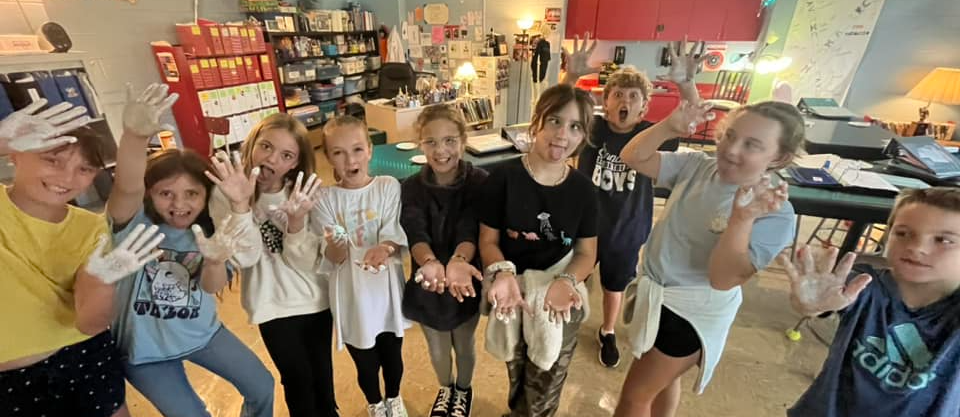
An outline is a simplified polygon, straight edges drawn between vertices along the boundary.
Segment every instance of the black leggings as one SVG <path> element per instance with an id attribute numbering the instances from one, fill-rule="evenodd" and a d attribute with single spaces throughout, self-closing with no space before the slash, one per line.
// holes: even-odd
<path id="1" fill-rule="evenodd" d="M 332 356 L 332 316 L 329 309 L 318 313 L 275 319 L 258 325 L 266 347 L 280 374 L 288 410 L 291 417 L 313 417 L 317 416 L 332 417 L 338 416 L 337 407 L 334 394 Z"/>
<path id="2" fill-rule="evenodd" d="M 398 337 L 391 333 L 382 333 L 377 336 L 375 346 L 369 349 L 359 349 L 347 344 L 347 349 L 351 356 L 357 369 L 358 383 L 368 403 L 375 404 L 383 401 L 380 389 L 380 371 L 382 367 L 386 398 L 397 398 L 400 393 L 400 386 L 403 372 L 402 351 L 402 337 Z"/>

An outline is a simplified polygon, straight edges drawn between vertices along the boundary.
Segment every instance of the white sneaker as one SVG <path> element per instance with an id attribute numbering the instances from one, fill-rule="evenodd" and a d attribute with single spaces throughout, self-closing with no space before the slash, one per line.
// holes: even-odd
<path id="1" fill-rule="evenodd" d="M 408 417 L 408 415 L 401 396 L 398 396 L 394 398 L 389 398 L 385 400 L 388 417 Z"/>
<path id="2" fill-rule="evenodd" d="M 380 402 L 375 404 L 368 404 L 367 409 L 368 417 L 388 417 L 387 407 L 384 402 Z"/>

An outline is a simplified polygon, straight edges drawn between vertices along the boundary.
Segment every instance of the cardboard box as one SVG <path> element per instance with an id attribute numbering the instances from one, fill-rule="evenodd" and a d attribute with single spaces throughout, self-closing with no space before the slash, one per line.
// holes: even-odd
<path id="1" fill-rule="evenodd" d="M 225 25 L 221 31 L 229 34 L 224 39 L 224 48 L 227 54 L 239 55 L 244 53 L 243 48 L 243 41 L 240 32 L 240 26 L 234 25 Z"/>
<path id="2" fill-rule="evenodd" d="M 203 75 L 200 70 L 199 59 L 187 59 L 189 69 L 189 73 L 191 77 L 195 89 L 205 89 L 205 81 Z"/>
<path id="3" fill-rule="evenodd" d="M 213 54 L 210 43 L 208 44 L 199 25 L 195 24 L 176 24 L 176 31 L 178 39 L 185 53 L 189 55 L 200 56 L 209 56 Z"/>
<path id="4" fill-rule="evenodd" d="M 248 32 L 248 28 L 245 26 L 241 26 L 239 29 L 239 33 L 241 41 L 242 51 L 243 54 L 249 54 L 253 52 L 252 46 L 250 42 L 250 37 Z"/>
<path id="5" fill-rule="evenodd" d="M 229 66 L 230 59 L 224 58 L 217 58 L 216 60 L 218 63 L 221 82 L 221 86 L 225 86 L 233 84 Z"/>
<path id="6" fill-rule="evenodd" d="M 261 73 L 263 80 L 274 80 L 274 66 L 268 54 L 260 54 L 259 58 Z"/>
<path id="7" fill-rule="evenodd" d="M 247 77 L 247 72 L 245 66 L 244 61 L 242 56 L 237 56 L 233 58 L 237 71 L 237 84 L 243 84 L 248 82 Z"/>
<path id="8" fill-rule="evenodd" d="M 263 29 L 259 26 L 249 26 L 248 28 L 249 42 L 251 46 L 251 52 L 255 53 L 266 52 L 266 46 L 263 34 Z"/>
<path id="9" fill-rule="evenodd" d="M 201 30 L 205 43 L 209 46 L 212 53 L 211 55 L 224 55 L 224 47 L 221 38 L 221 31 L 218 25 L 214 24 L 200 24 Z"/>
<path id="10" fill-rule="evenodd" d="M 259 69 L 259 64 L 255 61 L 253 56 L 244 56 L 243 58 L 246 71 L 247 82 L 250 83 L 262 81 L 262 78 Z"/>

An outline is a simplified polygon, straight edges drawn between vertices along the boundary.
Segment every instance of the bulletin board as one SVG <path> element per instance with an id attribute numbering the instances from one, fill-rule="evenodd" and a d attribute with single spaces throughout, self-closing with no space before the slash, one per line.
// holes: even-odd
<path id="1" fill-rule="evenodd" d="M 462 63 L 471 60 L 474 55 L 478 55 L 485 45 L 482 2 L 478 1 L 461 2 L 460 9 L 452 9 L 447 4 L 439 3 L 422 4 L 409 11 L 401 23 L 400 31 L 410 61 L 415 71 L 433 72 L 443 79 L 450 79 Z M 469 3 L 477 3 L 472 8 Z"/>

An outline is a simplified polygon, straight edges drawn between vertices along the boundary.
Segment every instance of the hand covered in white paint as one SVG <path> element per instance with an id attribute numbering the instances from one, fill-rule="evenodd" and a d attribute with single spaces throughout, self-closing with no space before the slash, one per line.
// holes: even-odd
<path id="1" fill-rule="evenodd" d="M 448 290 L 459 302 L 463 302 L 465 297 L 472 297 L 476 296 L 473 279 L 483 280 L 483 274 L 472 265 L 461 258 L 453 258 L 448 263 L 446 267 L 446 273 Z"/>
<path id="2" fill-rule="evenodd" d="M 694 43 L 693 47 L 688 52 L 686 36 L 682 41 L 668 43 L 668 50 L 671 57 L 671 64 L 669 72 L 664 75 L 658 75 L 657 79 L 661 81 L 668 81 L 678 84 L 688 83 L 693 81 L 695 76 L 699 69 L 701 64 L 706 57 L 704 53 L 706 43 L 702 41 Z M 699 48 L 699 54 L 693 53 Z"/>
<path id="3" fill-rule="evenodd" d="M 752 220 L 762 216 L 779 210 L 782 205 L 789 197 L 788 190 L 788 186 L 786 182 L 781 182 L 777 187 L 771 186 L 771 179 L 770 175 L 764 175 L 760 182 L 754 185 L 741 187 L 736 192 L 733 206 L 731 214 L 731 218 L 738 218 L 742 220 Z"/>
<path id="4" fill-rule="evenodd" d="M 549 313 L 549 321 L 558 325 L 569 323 L 571 316 L 571 309 L 578 309 L 582 307 L 582 302 L 579 294 L 569 280 L 565 279 L 555 279 L 550 285 L 547 290 L 544 300 L 543 310 Z"/>
<path id="5" fill-rule="evenodd" d="M 443 293 L 446 287 L 446 271 L 442 263 L 435 259 L 427 262 L 419 268 L 414 277 L 415 283 L 419 283 L 423 289 L 436 292 L 437 294 Z"/>
<path id="6" fill-rule="evenodd" d="M 585 75 L 599 72 L 601 68 L 594 66 L 590 66 L 588 62 L 597 45 L 596 39 L 591 42 L 590 35 L 590 31 L 584 33 L 584 36 L 582 44 L 579 35 L 575 35 L 573 49 L 572 53 L 565 48 L 561 48 L 566 58 L 566 73 L 564 76 L 564 81 L 572 85 L 581 77 Z"/>
<path id="7" fill-rule="evenodd" d="M 387 267 L 385 263 L 389 257 L 393 254 L 395 250 L 393 246 L 387 244 L 381 243 L 367 250 L 365 254 L 362 262 L 358 261 L 355 263 L 366 271 L 374 274 L 384 271 Z"/>
<path id="8" fill-rule="evenodd" d="M 868 274 L 860 274 L 847 283 L 847 279 L 857 256 L 852 251 L 846 254 L 834 270 L 835 263 L 838 253 L 838 249 L 834 247 L 829 249 L 816 263 L 810 249 L 805 245 L 798 248 L 792 263 L 787 255 L 780 255 L 779 259 L 784 266 L 791 283 L 791 302 L 797 311 L 807 316 L 813 316 L 823 312 L 840 310 L 850 305 L 871 281 L 872 277 Z"/>
<path id="9" fill-rule="evenodd" d="M 244 169 L 239 152 L 234 151 L 232 154 L 232 162 L 225 152 L 220 152 L 215 156 L 210 159 L 216 172 L 216 175 L 208 171 L 203 172 L 217 186 L 230 201 L 233 206 L 246 206 L 255 192 L 257 181 L 260 171 L 260 167 L 253 167 L 248 175 L 244 174 Z"/>
<path id="10" fill-rule="evenodd" d="M 323 227 L 324 232 L 324 236 L 328 244 L 340 247 L 346 246 L 349 242 L 349 238 L 345 229 L 339 225 L 327 225 Z"/>
<path id="11" fill-rule="evenodd" d="M 84 268 L 86 273 L 95 277 L 105 284 L 112 284 L 142 268 L 146 263 L 158 258 L 163 253 L 155 249 L 165 237 L 163 233 L 158 233 L 158 227 L 154 225 L 147 228 L 141 223 L 118 245 L 112 250 L 107 253 L 105 249 L 109 237 L 101 236 L 96 248 L 89 258 Z"/>
<path id="12" fill-rule="evenodd" d="M 53 149 L 63 145 L 76 142 L 76 137 L 64 135 L 91 122 L 91 118 L 86 115 L 87 111 L 84 107 L 74 107 L 70 102 L 62 102 L 37 114 L 33 114 L 48 103 L 47 99 L 40 99 L 0 120 L 0 155 L 6 154 L 12 151 L 21 152 L 41 152 Z"/>
<path id="13" fill-rule="evenodd" d="M 532 315 L 532 310 L 522 296 L 516 276 L 512 273 L 504 271 L 497 274 L 487 294 L 487 299 L 492 305 L 495 318 L 505 323 L 508 323 L 517 317 L 518 309 L 522 309 Z"/>
<path id="14" fill-rule="evenodd" d="M 222 219 L 217 229 L 212 237 L 207 238 L 199 225 L 194 224 L 191 228 L 194 234 L 197 246 L 204 258 L 204 262 L 209 261 L 215 263 L 224 263 L 237 252 L 250 249 L 252 246 L 242 241 L 244 225 L 241 221 L 236 221 L 230 214 L 226 218 Z"/>
<path id="15" fill-rule="evenodd" d="M 271 210 L 280 210 L 289 220 L 301 220 L 306 217 L 309 212 L 315 205 L 321 194 L 321 181 L 315 174 L 311 174 L 305 183 L 303 182 L 304 172 L 299 172 L 293 188 L 287 199 L 278 206 L 272 206 L 268 208 Z"/>
<path id="16" fill-rule="evenodd" d="M 151 83 L 137 98 L 132 86 L 127 83 L 127 100 L 122 115 L 124 130 L 139 137 L 151 137 L 163 130 L 173 130 L 172 126 L 159 124 L 160 116 L 174 104 L 179 96 L 176 92 L 167 96 L 169 88 L 166 84 Z"/>
<path id="17" fill-rule="evenodd" d="M 691 103 L 684 100 L 668 117 L 666 121 L 667 125 L 679 136 L 683 136 L 692 134 L 696 132 L 696 127 L 702 123 L 713 120 L 717 116 L 711 111 L 712 105 L 708 102 L 704 102 L 697 104 Z"/>

